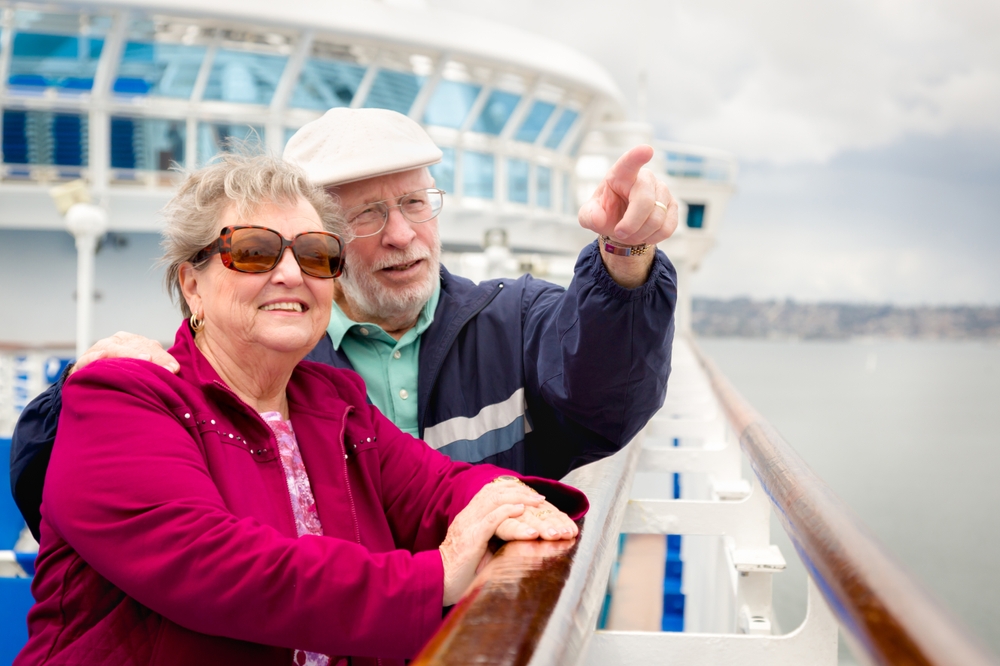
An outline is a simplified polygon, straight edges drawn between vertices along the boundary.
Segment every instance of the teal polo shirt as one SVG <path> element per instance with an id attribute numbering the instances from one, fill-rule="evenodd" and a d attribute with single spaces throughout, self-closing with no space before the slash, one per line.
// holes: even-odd
<path id="1" fill-rule="evenodd" d="M 421 311 L 415 327 L 409 330 L 397 341 L 376 324 L 353 322 L 334 301 L 328 331 L 335 349 L 342 349 L 348 359 L 366 383 L 368 396 L 372 403 L 402 430 L 414 436 L 418 436 L 418 412 L 417 403 L 420 335 L 432 324 L 440 293 L 440 282 Z"/>

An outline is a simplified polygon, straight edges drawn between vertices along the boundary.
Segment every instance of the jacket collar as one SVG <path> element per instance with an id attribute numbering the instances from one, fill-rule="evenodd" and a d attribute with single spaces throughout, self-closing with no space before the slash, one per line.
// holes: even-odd
<path id="1" fill-rule="evenodd" d="M 185 320 L 176 332 L 174 344 L 168 351 L 180 364 L 179 376 L 189 382 L 202 387 L 218 384 L 225 385 L 219 374 L 195 344 L 194 335 L 187 320 Z"/>
<path id="2" fill-rule="evenodd" d="M 168 351 L 179 362 L 181 369 L 178 376 L 182 379 L 201 388 L 202 392 L 210 392 L 220 395 L 249 409 L 228 386 L 197 346 L 189 324 L 186 320 L 177 331 L 174 344 Z M 325 418 L 338 419 L 349 402 L 342 400 L 343 404 L 315 404 L 311 396 L 331 394 L 331 384 L 338 395 L 337 384 L 325 369 L 321 370 L 310 364 L 303 365 L 300 361 L 293 372 L 286 391 L 290 410 L 297 413 L 308 413 Z"/>

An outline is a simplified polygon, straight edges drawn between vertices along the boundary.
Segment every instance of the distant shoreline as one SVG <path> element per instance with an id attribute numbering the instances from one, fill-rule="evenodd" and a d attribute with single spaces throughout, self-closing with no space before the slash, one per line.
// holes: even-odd
<path id="1" fill-rule="evenodd" d="M 943 340 L 1000 341 L 1000 306 L 919 306 L 911 307 L 842 303 L 801 303 L 790 300 L 780 301 L 754 301 L 747 298 L 719 299 L 694 297 L 692 304 L 692 329 L 700 337 L 729 337 L 797 341 L 820 340 Z"/>

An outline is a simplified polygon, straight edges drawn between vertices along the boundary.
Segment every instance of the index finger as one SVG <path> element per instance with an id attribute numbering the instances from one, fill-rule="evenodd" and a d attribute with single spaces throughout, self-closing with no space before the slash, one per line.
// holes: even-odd
<path id="1" fill-rule="evenodd" d="M 652 159 L 654 152 L 653 147 L 646 145 L 641 145 L 633 148 L 619 158 L 607 173 L 605 180 L 617 194 L 627 199 L 642 167 Z"/>

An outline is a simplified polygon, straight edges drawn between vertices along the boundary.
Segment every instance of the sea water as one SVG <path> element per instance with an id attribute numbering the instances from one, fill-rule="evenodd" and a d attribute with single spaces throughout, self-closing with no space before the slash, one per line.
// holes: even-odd
<path id="1" fill-rule="evenodd" d="M 702 338 L 698 342 L 745 398 L 773 425 L 894 556 L 946 610 L 996 654 L 1000 655 L 1000 432 L 1000 343 L 933 341 L 776 341 Z M 772 520 L 772 541 L 780 546 L 790 568 L 774 578 L 775 612 L 782 631 L 794 629 L 805 616 L 805 572 L 777 520 Z M 852 663 L 846 654 L 841 663 Z"/>

